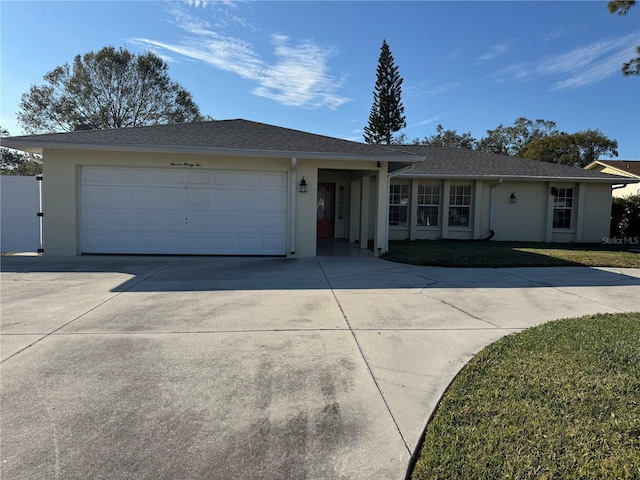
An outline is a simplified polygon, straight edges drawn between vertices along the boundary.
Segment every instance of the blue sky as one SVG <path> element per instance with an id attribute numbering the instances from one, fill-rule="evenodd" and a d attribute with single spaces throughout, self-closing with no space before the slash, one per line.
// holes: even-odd
<path id="1" fill-rule="evenodd" d="M 625 18 L 607 13 L 607 2 L 502 1 L 319 2 L 223 1 L 194 0 L 178 2 L 148 1 L 37 2 L 1 0 L 0 5 L 1 28 L 0 93 L 0 124 L 14 136 L 22 133 L 15 116 L 21 96 L 33 84 L 43 84 L 43 74 L 83 53 L 111 45 L 140 53 L 150 49 L 168 61 L 170 76 L 191 91 L 202 112 L 216 119 L 243 118 L 361 142 L 371 105 L 377 62 L 383 37 L 387 39 L 403 80 L 403 97 L 407 126 L 403 131 L 409 139 L 433 135 L 437 124 L 480 138 L 499 124 L 510 125 L 520 116 L 556 121 L 559 129 L 569 132 L 594 128 L 619 141 L 619 159 L 640 159 L 640 79 L 622 77 L 620 65 L 632 57 L 635 45 L 640 45 L 640 5 L 635 6 Z"/>

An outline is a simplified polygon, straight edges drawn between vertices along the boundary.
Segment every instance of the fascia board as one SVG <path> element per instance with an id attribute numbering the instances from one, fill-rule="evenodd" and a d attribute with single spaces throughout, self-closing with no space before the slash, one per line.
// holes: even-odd
<path id="1" fill-rule="evenodd" d="M 3 146 L 41 154 L 45 148 L 75 150 L 121 151 L 140 152 L 163 153 L 210 154 L 232 156 L 244 156 L 288 158 L 293 157 L 309 159 L 328 159 L 370 161 L 386 161 L 408 163 L 418 163 L 424 160 L 424 157 L 415 155 L 356 154 L 321 152 L 288 151 L 272 150 L 220 148 L 149 145 L 122 145 L 93 143 L 73 144 L 62 142 L 39 142 L 21 141 L 13 143 L 4 141 Z"/>

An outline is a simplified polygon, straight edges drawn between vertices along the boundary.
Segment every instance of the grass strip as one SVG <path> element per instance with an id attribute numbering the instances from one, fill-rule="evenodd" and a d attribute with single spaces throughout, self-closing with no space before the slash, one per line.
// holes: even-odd
<path id="1" fill-rule="evenodd" d="M 427 429 L 424 443 L 412 476 L 413 480 L 460 479 L 640 479 L 640 313 L 624 314 L 602 314 L 547 323 L 504 338 L 485 348 L 462 370 L 449 387 Z"/>
<path id="2" fill-rule="evenodd" d="M 629 251 L 640 247 L 597 244 L 554 244 L 527 242 L 496 242 L 436 240 L 421 240 L 411 241 L 390 241 L 389 252 L 383 257 L 390 261 L 415 265 L 470 268 L 471 267 L 495 268 L 512 267 L 539 267 L 574 266 L 632 268 L 640 268 L 640 252 Z"/>

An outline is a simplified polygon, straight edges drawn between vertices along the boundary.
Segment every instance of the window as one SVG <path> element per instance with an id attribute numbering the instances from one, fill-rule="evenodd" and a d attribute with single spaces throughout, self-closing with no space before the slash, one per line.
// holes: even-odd
<path id="1" fill-rule="evenodd" d="M 573 188 L 557 187 L 554 191 L 553 198 L 553 229 L 571 229 L 571 222 L 573 203 Z"/>
<path id="2" fill-rule="evenodd" d="M 409 184 L 398 184 L 396 185 L 390 185 L 389 212 L 389 226 L 407 226 L 408 222 Z"/>
<path id="3" fill-rule="evenodd" d="M 440 198 L 440 185 L 418 185 L 417 212 L 417 226 L 438 226 Z"/>
<path id="4" fill-rule="evenodd" d="M 471 202 L 471 185 L 450 185 L 449 200 L 449 226 L 458 227 L 470 227 Z"/>

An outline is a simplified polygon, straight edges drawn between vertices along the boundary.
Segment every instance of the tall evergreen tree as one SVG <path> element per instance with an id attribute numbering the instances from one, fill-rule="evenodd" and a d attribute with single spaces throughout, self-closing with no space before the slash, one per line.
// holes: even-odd
<path id="1" fill-rule="evenodd" d="M 393 134 L 406 126 L 404 107 L 401 100 L 401 87 L 403 80 L 399 74 L 389 47 L 385 38 L 382 45 L 377 70 L 377 78 L 373 93 L 374 97 L 369 117 L 369 123 L 364 129 L 364 138 L 366 143 L 381 143 L 392 144 Z"/>

